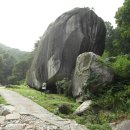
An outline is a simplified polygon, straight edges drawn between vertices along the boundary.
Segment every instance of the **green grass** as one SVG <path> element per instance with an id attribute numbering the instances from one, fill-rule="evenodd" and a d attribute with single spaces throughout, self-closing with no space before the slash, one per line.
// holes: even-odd
<path id="1" fill-rule="evenodd" d="M 52 112 L 57 115 L 63 118 L 67 118 L 76 120 L 79 123 L 84 125 L 92 130 L 103 130 L 102 128 L 104 127 L 104 130 L 109 130 L 111 129 L 108 126 L 108 124 L 101 124 L 103 123 L 98 124 L 98 120 L 97 122 L 95 113 L 92 113 L 91 110 L 88 110 L 85 115 L 81 116 L 80 116 L 73 114 L 73 113 L 80 104 L 75 102 L 75 100 L 71 98 L 65 97 L 64 95 L 54 94 L 45 94 L 41 95 L 41 92 L 38 91 L 34 89 L 32 89 L 26 86 L 22 85 L 17 86 L 17 85 L 10 88 L 10 89 L 17 92 L 26 97 L 32 100 L 41 106 L 42 106 L 51 112 Z M 66 104 L 70 106 L 72 111 L 68 115 L 66 114 L 62 114 L 58 112 L 58 106 L 61 104 Z"/>
<path id="2" fill-rule="evenodd" d="M 91 130 L 111 130 L 109 123 L 121 121 L 125 119 L 129 119 L 130 117 L 130 86 L 123 85 L 122 90 L 118 89 L 122 87 L 120 86 L 113 86 L 113 88 L 100 96 L 100 97 L 92 97 L 93 103 L 83 116 L 74 115 L 73 113 L 79 105 L 79 104 L 74 101 L 74 99 L 68 98 L 63 95 L 53 94 L 45 94 L 41 95 L 41 94 L 39 91 L 35 90 L 23 85 L 19 85 L 21 86 L 14 86 L 11 90 L 15 91 L 23 95 L 24 96 L 29 98 L 38 104 L 42 106 L 48 110 L 54 113 L 59 116 L 63 117 L 64 118 L 74 119 L 75 120 L 79 123 L 84 125 Z M 62 114 L 58 112 L 58 106 L 61 104 L 66 104 L 70 106 L 72 110 L 72 112 L 67 115 L 68 114 Z M 94 108 L 95 106 L 100 108 L 99 109 L 98 112 L 95 112 Z"/>
<path id="3" fill-rule="evenodd" d="M 6 102 L 2 96 L 0 96 L 0 104 L 6 104 Z"/>
<path id="4" fill-rule="evenodd" d="M 60 104 L 65 104 L 69 105 L 72 109 L 74 111 L 79 105 L 78 103 L 74 103 L 76 102 L 72 99 L 68 98 L 63 95 L 55 94 L 44 94 L 44 92 L 41 96 L 41 92 L 34 89 L 32 89 L 26 86 L 22 85 L 18 86 L 16 86 L 10 89 L 12 89 L 12 90 L 17 92 L 26 97 L 32 100 L 41 106 L 42 106 L 51 112 L 56 113 L 57 113 L 57 109 Z"/>

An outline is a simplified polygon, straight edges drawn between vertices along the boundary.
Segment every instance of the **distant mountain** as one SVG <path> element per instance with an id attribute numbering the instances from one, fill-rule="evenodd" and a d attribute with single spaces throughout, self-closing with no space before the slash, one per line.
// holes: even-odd
<path id="1" fill-rule="evenodd" d="M 1 43 L 0 44 L 0 54 L 6 53 L 14 57 L 17 61 L 24 60 L 28 59 L 30 56 L 31 52 L 20 51 L 19 49 L 12 48 L 5 45 Z"/>
<path id="2" fill-rule="evenodd" d="M 18 84 L 20 81 L 25 79 L 27 71 L 30 65 L 32 60 L 32 56 L 33 56 L 31 52 L 20 51 L 20 50 L 9 47 L 6 46 L 0 43 L 0 83 L 4 85 L 7 84 Z"/>

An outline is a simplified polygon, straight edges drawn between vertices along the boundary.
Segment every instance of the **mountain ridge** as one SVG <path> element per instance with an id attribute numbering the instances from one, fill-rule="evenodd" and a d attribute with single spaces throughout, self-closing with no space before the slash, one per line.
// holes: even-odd
<path id="1" fill-rule="evenodd" d="M 1 43 L 0 44 L 0 54 L 6 53 L 16 58 L 16 60 L 20 61 L 18 60 L 22 59 L 26 59 L 31 52 L 22 51 L 18 49 L 9 47 Z"/>

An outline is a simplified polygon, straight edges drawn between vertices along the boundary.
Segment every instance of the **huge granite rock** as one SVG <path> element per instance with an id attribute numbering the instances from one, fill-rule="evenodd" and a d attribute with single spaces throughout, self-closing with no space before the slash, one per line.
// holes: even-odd
<path id="1" fill-rule="evenodd" d="M 74 97 L 80 97 L 86 95 L 88 95 L 90 93 L 94 94 L 98 94 L 98 92 L 101 92 L 104 88 L 105 86 L 113 82 L 114 77 L 114 73 L 113 69 L 105 64 L 100 58 L 101 57 L 97 55 L 92 52 L 86 52 L 84 53 L 79 55 L 77 59 L 76 66 L 74 71 L 73 78 L 72 83 L 73 81 L 72 93 Z"/>
<path id="2" fill-rule="evenodd" d="M 104 23 L 104 21 L 99 17 L 93 11 L 88 8 L 76 8 L 63 14 L 59 17 L 56 19 L 54 23 L 50 24 L 48 28 L 42 37 L 40 41 L 31 67 L 29 71 L 27 81 L 29 86 L 38 88 L 39 89 L 41 85 L 41 83 L 48 81 L 48 82 L 52 88 L 54 86 L 50 84 L 58 80 L 60 80 L 64 78 L 65 77 L 70 77 L 73 70 L 75 66 L 76 60 L 78 55 L 84 52 L 93 52 L 99 55 L 102 55 L 104 50 L 104 46 L 106 30 Z"/>

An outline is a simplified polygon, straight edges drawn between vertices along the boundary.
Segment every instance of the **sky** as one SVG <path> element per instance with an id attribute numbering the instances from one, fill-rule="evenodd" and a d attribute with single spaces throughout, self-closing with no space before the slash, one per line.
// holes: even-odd
<path id="1" fill-rule="evenodd" d="M 4 44 L 10 47 L 19 49 L 23 51 L 32 51 L 34 47 L 34 43 L 38 40 L 39 40 L 39 37 L 43 35 L 49 24 L 53 22 L 59 16 L 65 12 L 72 9 L 76 7 L 87 7 L 94 8 L 95 13 L 105 21 L 110 21 L 114 27 L 116 26 L 114 17 L 116 12 L 120 6 L 121 7 L 123 4 L 124 0 L 0 0 L 0 43 Z"/>

